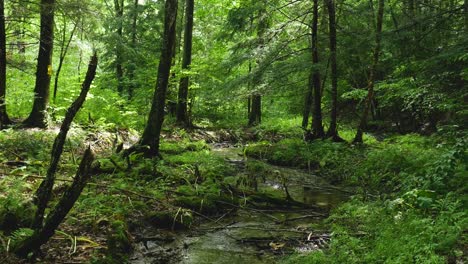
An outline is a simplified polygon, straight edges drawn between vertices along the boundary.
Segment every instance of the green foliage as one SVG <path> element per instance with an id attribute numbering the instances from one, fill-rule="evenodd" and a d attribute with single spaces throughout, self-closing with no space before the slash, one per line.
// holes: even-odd
<path id="1" fill-rule="evenodd" d="M 446 257 L 461 254 L 458 248 L 463 231 L 467 224 L 466 219 L 466 213 L 462 212 L 460 206 L 456 205 L 456 201 L 450 201 L 455 206 L 450 210 L 437 210 L 435 216 L 423 214 L 410 208 L 402 211 L 400 207 L 395 207 L 394 203 L 386 204 L 381 202 L 365 203 L 354 200 L 341 206 L 329 219 L 333 229 L 332 238 L 330 249 L 313 253 L 307 256 L 299 255 L 285 263 L 373 263 L 381 262 L 386 263 L 446 263 Z"/>
<path id="2" fill-rule="evenodd" d="M 10 241 L 10 248 L 15 248 L 19 245 L 25 240 L 34 235 L 34 230 L 29 228 L 19 228 L 12 232 L 10 236 L 8 238 Z"/>
<path id="3" fill-rule="evenodd" d="M 32 188 L 32 185 L 28 183 L 24 183 L 25 179 L 23 178 L 17 178 L 15 179 L 1 180 L 0 183 L 0 230 L 3 230 L 8 233 L 21 227 L 25 227 L 32 223 L 33 215 L 34 217 L 35 208 L 26 193 Z"/>

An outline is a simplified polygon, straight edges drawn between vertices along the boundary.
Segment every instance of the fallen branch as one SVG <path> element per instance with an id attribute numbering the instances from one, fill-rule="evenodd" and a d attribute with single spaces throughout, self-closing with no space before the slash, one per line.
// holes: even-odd
<path id="1" fill-rule="evenodd" d="M 301 216 L 287 219 L 277 222 L 275 222 L 279 224 L 283 223 L 290 222 L 294 221 L 299 220 L 310 218 L 323 218 L 327 216 L 324 214 L 320 214 L 319 213 L 315 214 L 305 215 Z"/>

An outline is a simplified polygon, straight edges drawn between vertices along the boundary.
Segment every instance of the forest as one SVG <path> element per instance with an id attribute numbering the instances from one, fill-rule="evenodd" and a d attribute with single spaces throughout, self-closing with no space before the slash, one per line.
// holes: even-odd
<path id="1" fill-rule="evenodd" d="M 0 0 L 0 263 L 188 264 L 343 263 L 468 263 L 468 106 L 468 0 L 25 0 Z"/>

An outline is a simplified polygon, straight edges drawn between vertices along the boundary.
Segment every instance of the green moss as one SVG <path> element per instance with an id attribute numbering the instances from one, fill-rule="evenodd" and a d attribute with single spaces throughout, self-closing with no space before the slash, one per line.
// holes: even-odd
<path id="1" fill-rule="evenodd" d="M 164 229 L 184 229 L 188 228 L 192 224 L 193 218 L 191 212 L 184 210 L 180 209 L 175 211 L 165 211 L 151 212 L 147 213 L 145 217 L 146 221 L 152 225 L 157 228 Z"/>
<path id="2" fill-rule="evenodd" d="M 107 262 L 110 263 L 125 263 L 127 259 L 128 254 L 132 251 L 132 244 L 127 230 L 127 226 L 125 222 L 121 221 L 113 221 L 110 225 L 110 229 L 107 236 L 107 256 L 109 261 L 117 261 L 115 262 Z"/>

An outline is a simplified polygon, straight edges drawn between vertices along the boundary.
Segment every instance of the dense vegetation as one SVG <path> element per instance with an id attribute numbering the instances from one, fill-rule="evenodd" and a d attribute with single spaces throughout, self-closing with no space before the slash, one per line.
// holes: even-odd
<path id="1" fill-rule="evenodd" d="M 185 236 L 191 232 L 208 233 L 232 228 L 227 219 L 238 221 L 244 211 L 259 214 L 300 237 L 246 237 L 235 241 L 243 246 L 255 244 L 260 264 L 275 261 L 286 263 L 463 263 L 467 261 L 467 157 L 468 0 L 246 0 L 234 1 L 208 0 L 116 0 L 112 1 L 70 0 L 0 0 L 0 263 L 38 262 L 43 263 L 126 263 L 138 260 L 139 244 L 148 249 L 148 241 L 169 248 L 149 257 L 152 263 L 212 263 L 211 259 L 185 261 L 183 255 L 193 244 L 174 245 L 166 230 Z M 297 198 L 297 190 L 307 191 L 316 177 L 332 185 L 316 184 L 346 194 L 338 204 L 311 205 Z M 302 212 L 291 219 L 273 212 L 280 210 Z M 223 149 L 234 149 L 238 160 L 223 155 Z M 307 175 L 310 179 L 297 178 L 281 167 Z M 286 222 L 303 221 L 292 230 Z M 321 214 L 319 222 L 308 218 Z M 218 255 L 216 261 L 230 261 Z"/>

